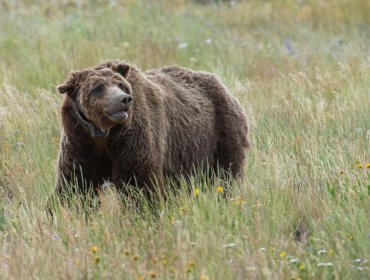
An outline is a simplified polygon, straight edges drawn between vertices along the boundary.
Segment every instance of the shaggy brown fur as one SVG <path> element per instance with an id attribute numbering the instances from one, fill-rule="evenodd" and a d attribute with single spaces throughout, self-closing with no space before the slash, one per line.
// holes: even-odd
<path id="1" fill-rule="evenodd" d="M 135 184 L 145 191 L 150 192 L 156 182 L 165 194 L 163 183 L 166 177 L 175 178 L 181 175 L 190 175 L 194 168 L 219 167 L 231 173 L 234 177 L 241 174 L 246 150 L 248 146 L 246 117 L 240 105 L 215 75 L 204 72 L 198 72 L 175 66 L 142 72 L 133 65 L 115 61 L 104 63 L 96 67 L 72 73 L 70 79 L 58 88 L 61 93 L 66 93 L 62 109 L 62 120 L 63 130 L 58 165 L 57 193 L 62 194 L 71 183 L 76 183 L 80 191 L 92 190 L 97 191 L 106 180 L 112 182 L 118 190 L 125 191 L 129 184 Z M 127 114 L 123 120 L 110 119 L 105 111 L 115 106 L 110 100 L 113 90 L 132 96 L 133 104 L 126 110 Z M 81 124 L 73 107 L 74 102 L 78 105 L 85 121 L 107 133 L 106 137 L 95 137 Z"/>

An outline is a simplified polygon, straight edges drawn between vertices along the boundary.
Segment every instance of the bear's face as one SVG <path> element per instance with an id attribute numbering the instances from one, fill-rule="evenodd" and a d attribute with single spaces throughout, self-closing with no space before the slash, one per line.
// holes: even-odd
<path id="1" fill-rule="evenodd" d="M 113 65 L 104 65 L 91 69 L 84 70 L 79 72 L 73 72 L 70 79 L 62 85 L 58 87 L 59 92 L 68 94 L 74 101 L 86 120 L 101 129 L 106 131 L 116 124 L 123 124 L 128 123 L 131 117 L 133 100 L 131 93 L 131 89 L 130 85 L 126 79 L 130 69 L 128 65 L 122 63 Z"/>
<path id="2" fill-rule="evenodd" d="M 80 105 L 86 118 L 100 128 L 104 130 L 108 129 L 115 124 L 124 123 L 129 120 L 129 115 L 133 99 L 131 95 L 131 90 L 130 86 L 125 79 L 118 74 L 114 73 L 110 70 L 103 70 L 93 71 L 87 75 L 78 92 L 76 98 Z"/>

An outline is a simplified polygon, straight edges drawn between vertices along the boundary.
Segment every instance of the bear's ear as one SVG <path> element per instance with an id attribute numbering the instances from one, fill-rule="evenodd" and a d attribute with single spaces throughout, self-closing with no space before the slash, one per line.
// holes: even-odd
<path id="1" fill-rule="evenodd" d="M 128 64 L 124 63 L 119 63 L 115 65 L 114 64 L 113 70 L 119 73 L 124 77 L 127 78 L 129 75 L 131 68 Z"/>
<path id="2" fill-rule="evenodd" d="M 79 74 L 79 72 L 71 72 L 68 80 L 66 81 L 62 84 L 57 86 L 57 91 L 58 89 L 59 93 L 64 94 L 66 93 L 71 95 L 72 94 L 75 92 L 76 87 Z"/>
<path id="3" fill-rule="evenodd" d="M 63 94 L 65 93 L 74 91 L 74 86 L 69 83 L 69 81 L 66 82 L 62 84 L 57 86 L 57 89 L 59 93 Z"/>
<path id="4" fill-rule="evenodd" d="M 107 61 L 106 61 L 94 67 L 94 70 L 100 70 L 106 68 L 114 69 L 113 68 L 114 66 L 119 63 L 119 61 L 109 60 Z"/>
<path id="5" fill-rule="evenodd" d="M 120 74 L 125 78 L 127 78 L 129 75 L 131 68 L 127 63 L 121 62 L 117 60 L 108 60 L 98 65 L 93 69 L 98 70 L 100 70 L 105 68 L 109 68 L 115 72 L 119 73 Z"/>

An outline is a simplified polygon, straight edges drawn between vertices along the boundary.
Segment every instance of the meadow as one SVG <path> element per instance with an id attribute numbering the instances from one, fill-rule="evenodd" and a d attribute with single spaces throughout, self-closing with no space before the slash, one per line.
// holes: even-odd
<path id="1" fill-rule="evenodd" d="M 318 279 L 370 279 L 370 2 L 365 0 L 348 1 L 344 0 L 206 1 L 164 0 L 156 1 L 0 1 L 0 279 Z M 87 213 L 59 206 L 53 221 L 47 218 L 45 208 L 48 197 L 53 193 L 56 175 L 55 166 L 59 146 L 61 96 L 54 87 L 64 81 L 70 71 L 94 65 L 107 59 L 129 60 L 143 70 L 174 64 L 217 73 L 241 103 L 249 119 L 251 144 L 242 180 L 231 185 L 228 199 L 221 198 L 226 182 L 212 184 L 195 177 L 190 185 L 184 183 L 179 191 L 171 191 L 168 201 L 159 205 L 157 214 L 145 209 L 138 210 L 108 186 L 101 196 L 102 203 L 100 209 Z"/>

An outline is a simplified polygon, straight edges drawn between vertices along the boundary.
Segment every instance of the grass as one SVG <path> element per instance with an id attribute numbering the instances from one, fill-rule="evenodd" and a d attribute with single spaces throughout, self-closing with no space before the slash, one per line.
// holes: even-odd
<path id="1" fill-rule="evenodd" d="M 259 1 L 255 0 L 205 4 L 182 0 L 170 1 L 130 1 L 102 5 L 99 1 L 54 1 L 52 5 L 39 1 L 0 1 L 0 204 L 0 278 L 7 279 L 170 279 L 369 279 L 370 225 L 370 169 L 365 167 L 370 160 L 370 39 L 369 2 L 364 0 L 352 1 Z M 53 224 L 48 220 L 44 208 L 55 183 L 55 167 L 60 131 L 60 106 L 63 98 L 56 93 L 55 85 L 62 82 L 70 70 L 90 66 L 110 58 L 124 59 L 136 64 L 143 70 L 170 64 L 177 64 L 218 74 L 245 108 L 251 127 L 250 139 L 252 146 L 248 152 L 244 179 L 231 187 L 230 200 L 221 199 L 216 185 L 210 185 L 195 177 L 191 186 L 183 185 L 178 194 L 172 193 L 167 204 L 162 203 L 155 217 L 148 209 L 138 212 L 109 187 L 103 192 L 101 209 L 87 216 L 72 209 L 60 208 Z"/>

